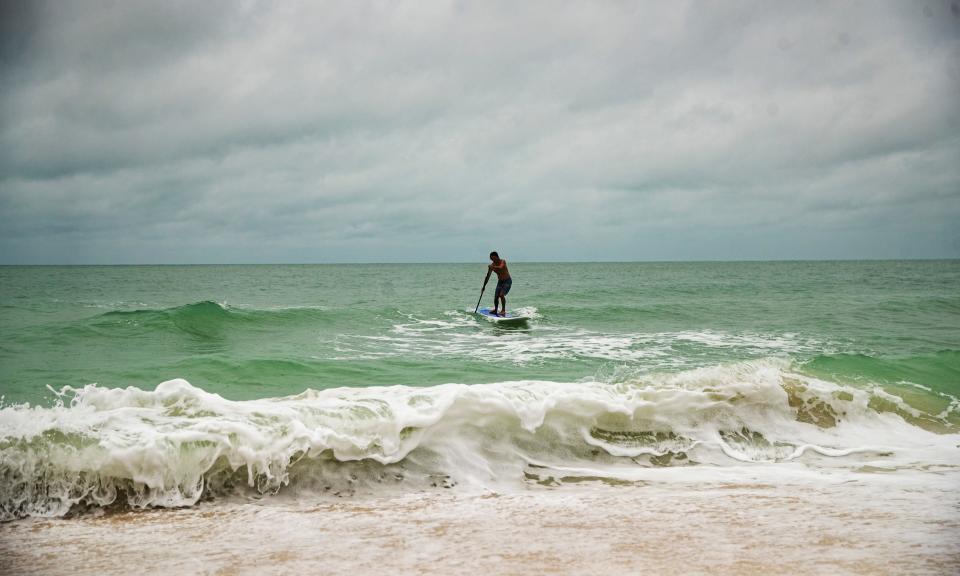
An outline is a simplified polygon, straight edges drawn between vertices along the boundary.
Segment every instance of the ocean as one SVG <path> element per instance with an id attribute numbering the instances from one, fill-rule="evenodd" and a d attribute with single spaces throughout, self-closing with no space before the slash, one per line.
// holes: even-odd
<path id="1" fill-rule="evenodd" d="M 889 514 L 891 534 L 911 530 L 923 537 L 917 563 L 935 573 L 960 565 L 957 540 L 960 458 L 960 261 L 911 261 L 620 263 L 509 263 L 514 282 L 506 304 L 533 316 L 525 326 L 500 326 L 473 315 L 486 264 L 448 264 L 0 267 L 0 519 L 5 520 L 6 559 L 22 569 L 50 567 L 27 560 L 25 523 L 64 518 L 55 530 L 109 530 L 96 522 L 103 515 L 129 514 L 131 528 L 150 511 L 172 522 L 201 510 L 225 515 L 217 525 L 254 526 L 263 513 L 294 515 L 324 507 L 323 517 L 350 522 L 352 508 L 373 501 L 400 521 L 426 513 L 412 503 L 429 502 L 449 520 L 496 525 L 482 499 L 494 494 L 517 508 L 600 522 L 623 496 L 638 507 L 645 494 L 685 506 L 720 486 L 785 504 L 799 493 L 849 514 L 816 529 L 843 531 L 856 511 Z M 755 516 L 759 538 L 779 521 Z M 849 554 L 850 545 L 827 543 L 824 554 Z M 863 559 L 879 558 L 875 543 L 865 541 Z M 749 509 L 724 498 L 725 515 Z M 210 522 L 190 515 L 198 534 L 210 529 Z M 926 518 L 909 520 L 910 511 L 926 510 Z M 878 534 L 861 525 L 857 538 Z M 602 506 L 586 512 L 585 497 Z M 493 280 L 482 301 L 492 303 Z M 903 550 L 916 542 L 897 536 Z"/>

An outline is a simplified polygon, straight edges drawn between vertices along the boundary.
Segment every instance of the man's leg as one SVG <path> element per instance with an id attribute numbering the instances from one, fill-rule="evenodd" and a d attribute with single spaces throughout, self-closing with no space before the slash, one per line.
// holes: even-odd
<path id="1" fill-rule="evenodd" d="M 509 291 L 512 283 L 511 278 L 504 281 L 502 288 L 498 292 L 501 302 L 501 316 L 506 316 L 506 295 Z"/>

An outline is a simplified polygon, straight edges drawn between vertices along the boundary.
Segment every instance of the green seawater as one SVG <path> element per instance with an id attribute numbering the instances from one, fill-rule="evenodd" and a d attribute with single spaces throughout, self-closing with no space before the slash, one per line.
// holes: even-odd
<path id="1" fill-rule="evenodd" d="M 0 392 L 6 405 L 24 402 L 50 406 L 62 386 L 136 387 L 147 390 L 175 377 L 234 400 L 284 396 L 312 389 L 401 385 L 415 386 L 531 380 L 614 382 L 659 373 L 770 358 L 786 359 L 804 374 L 848 385 L 886 387 L 929 413 L 943 412 L 960 393 L 960 261 L 910 261 L 690 263 L 509 263 L 514 280 L 507 306 L 532 311 L 535 320 L 521 327 L 499 327 L 471 314 L 480 292 L 486 264 L 0 267 Z M 492 302 L 493 281 L 484 296 L 485 306 Z"/>

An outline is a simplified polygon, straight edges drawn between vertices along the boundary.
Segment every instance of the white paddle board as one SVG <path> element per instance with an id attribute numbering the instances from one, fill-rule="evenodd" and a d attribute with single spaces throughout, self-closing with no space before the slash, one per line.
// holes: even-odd
<path id="1" fill-rule="evenodd" d="M 524 323 L 530 320 L 531 316 L 521 315 L 516 315 L 510 312 L 508 312 L 506 316 L 497 316 L 492 313 L 492 309 L 488 308 L 480 308 L 477 312 L 477 314 L 492 322 L 500 324 L 517 324 Z"/>

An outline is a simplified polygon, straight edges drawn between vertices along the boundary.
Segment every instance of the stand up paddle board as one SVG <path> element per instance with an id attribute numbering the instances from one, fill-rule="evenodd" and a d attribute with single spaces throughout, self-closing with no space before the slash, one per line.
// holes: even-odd
<path id="1" fill-rule="evenodd" d="M 492 309 L 488 308 L 480 308 L 477 312 L 477 314 L 492 322 L 499 324 L 520 324 L 525 323 L 531 319 L 531 317 L 526 315 L 515 315 L 512 313 L 508 312 L 506 316 L 497 316 L 492 313 Z"/>

